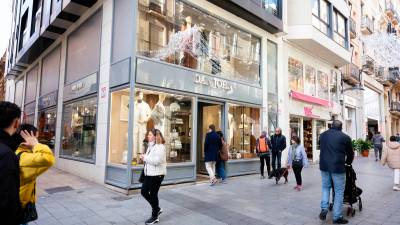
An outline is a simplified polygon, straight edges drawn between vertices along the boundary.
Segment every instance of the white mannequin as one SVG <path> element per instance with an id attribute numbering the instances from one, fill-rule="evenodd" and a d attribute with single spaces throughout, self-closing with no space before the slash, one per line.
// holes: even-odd
<path id="1" fill-rule="evenodd" d="M 154 107 L 151 117 L 152 117 L 155 123 L 155 128 L 159 130 L 164 134 L 165 132 L 165 107 L 163 104 L 164 101 L 167 95 L 161 94 L 159 96 L 159 99 L 157 103 Z"/>
<path id="2" fill-rule="evenodd" d="M 127 163 L 127 159 L 128 149 L 127 150 L 128 144 L 127 145 L 128 141 L 128 132 L 125 133 L 124 145 L 124 149 L 121 160 L 121 163 L 125 164 Z"/>
<path id="3" fill-rule="evenodd" d="M 229 122 L 228 120 L 229 132 L 228 140 L 227 144 L 228 142 L 232 147 L 233 145 L 233 143 L 231 143 L 232 139 L 233 139 L 234 131 L 236 128 L 236 123 L 235 121 L 232 113 L 228 113 L 228 118 Z"/>
<path id="4" fill-rule="evenodd" d="M 143 92 L 138 92 L 136 96 L 136 99 L 134 107 L 135 112 L 134 115 L 134 136 L 133 141 L 134 139 L 133 152 L 133 156 L 134 160 L 136 157 L 136 162 L 139 162 L 139 156 L 144 153 L 143 140 L 145 140 L 147 123 L 150 118 L 151 114 L 151 110 L 149 105 L 143 100 L 144 94 L 143 96 Z"/>

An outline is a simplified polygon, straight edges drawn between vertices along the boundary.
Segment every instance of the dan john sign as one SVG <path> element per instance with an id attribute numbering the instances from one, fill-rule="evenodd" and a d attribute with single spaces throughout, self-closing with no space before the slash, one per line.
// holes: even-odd
<path id="1" fill-rule="evenodd" d="M 195 79 L 195 83 L 207 86 L 209 86 L 212 88 L 222 89 L 228 91 L 233 91 L 233 85 L 228 82 L 228 81 L 213 77 L 206 76 L 204 75 L 196 74 Z"/>

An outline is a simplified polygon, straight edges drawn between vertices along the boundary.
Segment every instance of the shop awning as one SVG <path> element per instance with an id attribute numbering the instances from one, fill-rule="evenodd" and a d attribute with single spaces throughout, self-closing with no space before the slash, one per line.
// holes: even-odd
<path id="1" fill-rule="evenodd" d="M 319 98 L 312 96 L 306 95 L 300 92 L 295 91 L 291 91 L 290 94 L 290 96 L 294 99 L 302 101 L 319 105 L 327 107 L 333 107 L 333 103 L 328 100 Z"/>

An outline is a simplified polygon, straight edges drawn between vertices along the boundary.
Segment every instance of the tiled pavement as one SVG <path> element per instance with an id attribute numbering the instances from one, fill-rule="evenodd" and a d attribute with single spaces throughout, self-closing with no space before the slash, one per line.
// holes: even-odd
<path id="1" fill-rule="evenodd" d="M 190 224 L 208 225 L 239 224 L 255 225 L 260 224 L 288 224 L 292 225 L 301 224 L 331 224 L 330 215 L 325 223 L 318 220 L 320 193 L 320 177 L 318 166 L 316 165 L 303 171 L 304 189 L 301 193 L 293 191 L 294 181 L 293 173 L 289 173 L 289 184 L 281 184 L 277 185 L 271 180 L 260 180 L 257 175 L 238 177 L 231 179 L 228 184 L 222 184 L 211 188 L 207 184 L 185 185 L 164 188 L 160 192 L 160 202 L 165 212 L 161 215 L 159 224 L 171 225 Z M 106 224 L 144 224 L 144 220 L 149 216 L 150 208 L 143 198 L 138 195 L 126 196 L 60 171 L 53 169 L 40 178 L 38 182 L 38 190 L 39 194 L 38 205 L 39 219 L 34 223 L 42 225 L 77 224 L 101 225 Z M 400 192 L 392 192 L 392 171 L 369 159 L 363 158 L 357 158 L 353 164 L 358 176 L 358 184 L 364 191 L 362 196 L 364 209 L 361 213 L 357 210 L 355 217 L 350 218 L 350 224 L 400 224 Z M 61 187 L 69 186 L 70 191 Z"/>

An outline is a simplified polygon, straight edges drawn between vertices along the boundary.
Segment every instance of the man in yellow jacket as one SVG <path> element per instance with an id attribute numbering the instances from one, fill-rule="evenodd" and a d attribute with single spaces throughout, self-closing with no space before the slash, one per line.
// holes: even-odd
<path id="1" fill-rule="evenodd" d="M 15 140 L 19 145 L 18 149 L 16 151 L 17 156 L 19 156 L 20 178 L 20 199 L 22 211 L 24 211 L 29 203 L 35 203 L 36 201 L 35 186 L 37 177 L 43 173 L 51 167 L 55 162 L 55 158 L 52 152 L 48 146 L 43 144 L 39 144 L 37 137 L 37 130 L 34 126 L 27 124 L 22 124 L 19 129 L 20 131 L 13 136 Z M 32 222 L 30 221 L 22 221 L 25 222 Z"/>

